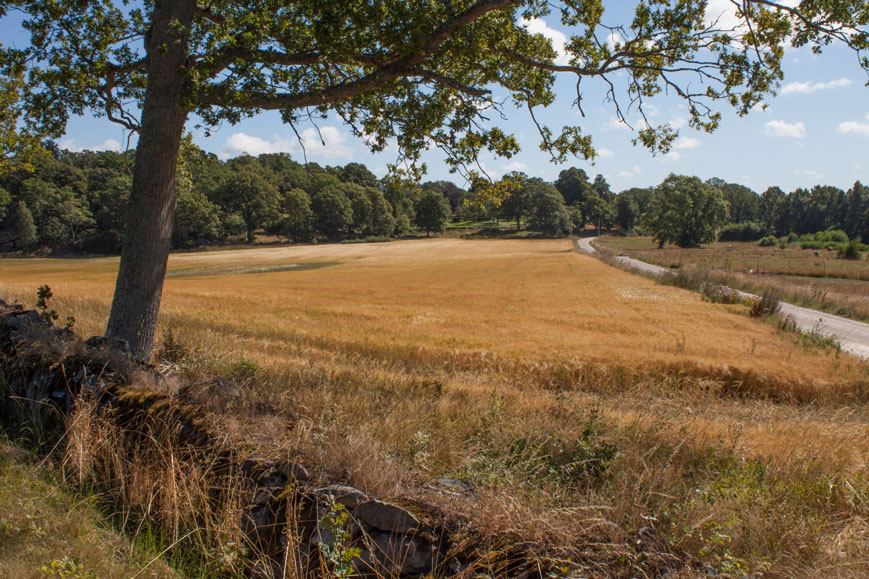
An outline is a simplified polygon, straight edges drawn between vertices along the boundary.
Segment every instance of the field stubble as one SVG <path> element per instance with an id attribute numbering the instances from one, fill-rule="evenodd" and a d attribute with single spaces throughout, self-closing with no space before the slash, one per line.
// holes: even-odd
<path id="1" fill-rule="evenodd" d="M 458 477 L 476 486 L 476 494 L 450 499 L 448 508 L 474 515 L 480 531 L 494 538 L 509 536 L 566 557 L 589 540 L 610 551 L 613 566 L 629 533 L 645 526 L 726 572 L 763 571 L 773 576 L 852 576 L 869 571 L 869 490 L 866 461 L 869 450 L 869 414 L 866 407 L 866 365 L 834 351 L 807 350 L 791 336 L 747 317 L 742 307 L 706 304 L 694 293 L 654 284 L 573 252 L 569 241 L 490 241 L 434 240 L 357 246 L 328 246 L 172 255 L 169 270 L 247 266 L 277 269 L 290 263 L 338 262 L 327 267 L 266 273 L 181 277 L 167 280 L 161 324 L 165 365 L 174 368 L 176 388 L 194 388 L 216 374 L 231 375 L 243 386 L 240 398 L 217 405 L 204 390 L 201 400 L 211 422 L 240 443 L 275 447 L 318 467 L 318 477 L 347 482 L 379 496 L 411 495 L 432 499 L 424 484 L 440 476 Z M 38 284 L 51 284 L 61 316 L 73 315 L 83 332 L 98 332 L 105 320 L 115 267 L 112 261 L 3 261 L 2 293 L 29 304 Z"/>

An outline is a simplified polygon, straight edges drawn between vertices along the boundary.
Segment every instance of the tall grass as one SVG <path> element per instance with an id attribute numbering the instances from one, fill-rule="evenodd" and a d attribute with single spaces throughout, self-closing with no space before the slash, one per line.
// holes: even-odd
<path id="1" fill-rule="evenodd" d="M 453 548 L 476 563 L 475 572 L 501 577 L 513 551 L 526 552 L 545 569 L 576 575 L 653 577 L 669 571 L 701 576 L 696 560 L 732 576 L 759 572 L 771 577 L 852 576 L 869 573 L 867 458 L 869 442 L 865 365 L 857 359 L 803 348 L 788 335 L 751 319 L 742 305 L 709 305 L 694 294 L 610 270 L 556 242 L 438 242 L 304 249 L 321 262 L 327 249 L 354 263 L 303 272 L 174 280 L 167 284 L 161 366 L 170 376 L 159 384 L 141 385 L 196 409 L 196 419 L 228 447 L 271 453 L 307 464 L 314 483 L 343 482 L 378 497 L 428 502 L 467 524 Z M 227 522 L 238 514 L 241 490 L 226 480 L 219 464 L 146 428 L 128 443 L 85 408 L 72 426 L 66 468 L 75 481 L 111 483 L 105 491 L 154 521 L 173 540 L 184 537 L 220 554 L 217 544 L 253 547 Z M 53 288 L 58 311 L 98 327 L 101 302 L 64 301 L 63 284 Z M 288 545 L 300 543 L 304 521 L 289 515 Z M 300 570 L 306 551 L 288 551 L 289 568 Z M 233 378 L 238 389 L 215 387 L 218 376 Z M 437 481 L 446 477 L 465 484 L 444 491 Z"/>

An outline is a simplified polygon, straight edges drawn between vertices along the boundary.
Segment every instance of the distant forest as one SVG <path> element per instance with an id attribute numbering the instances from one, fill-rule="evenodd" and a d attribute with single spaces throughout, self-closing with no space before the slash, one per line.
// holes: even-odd
<path id="1" fill-rule="evenodd" d="M 361 163 L 323 167 L 315 163 L 300 164 L 283 153 L 238 157 L 224 161 L 187 143 L 179 168 L 177 186 L 179 191 L 173 241 L 177 250 L 224 243 L 254 242 L 259 234 L 298 243 L 355 239 L 385 239 L 417 232 L 426 234 L 443 230 L 449 222 L 467 226 L 502 221 L 545 235 L 565 235 L 588 226 L 631 233 L 639 231 L 655 194 L 655 188 L 633 188 L 615 194 L 601 174 L 591 180 L 582 169 L 564 169 L 553 184 L 515 172 L 502 179 L 499 195 L 482 182 L 466 190 L 448 181 L 426 182 L 414 187 L 378 178 Z M 133 152 L 72 152 L 49 146 L 49 154 L 35 161 L 32 167 L 13 170 L 0 179 L 0 251 L 111 254 L 120 252 L 125 207 L 130 188 Z M 719 234 L 721 240 L 750 241 L 770 236 L 800 235 L 838 229 L 854 240 L 869 241 L 869 189 L 858 182 L 846 192 L 834 186 L 820 185 L 787 193 L 775 186 L 759 194 L 744 186 L 712 178 L 705 183 L 720 190 L 727 205 L 727 219 Z"/>

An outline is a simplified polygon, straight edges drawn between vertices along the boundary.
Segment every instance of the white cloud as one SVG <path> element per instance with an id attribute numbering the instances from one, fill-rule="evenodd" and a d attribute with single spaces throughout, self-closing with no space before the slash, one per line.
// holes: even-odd
<path id="1" fill-rule="evenodd" d="M 118 152 L 121 150 L 121 143 L 114 139 L 108 139 L 104 141 L 104 142 L 97 146 L 97 150 L 102 150 Z"/>
<path id="2" fill-rule="evenodd" d="M 624 121 L 616 117 L 612 117 L 604 126 L 604 130 L 629 130 L 630 126 Z"/>
<path id="3" fill-rule="evenodd" d="M 854 134 L 864 136 L 869 136 L 869 122 L 851 121 L 847 121 L 839 124 L 836 130 L 840 133 L 845 134 Z M 867 119 L 869 119 L 869 115 L 867 115 Z"/>
<path id="4" fill-rule="evenodd" d="M 813 170 L 795 170 L 794 173 L 795 175 L 806 178 L 810 180 L 819 181 L 824 178 L 824 173 Z"/>
<path id="5" fill-rule="evenodd" d="M 800 122 L 791 124 L 780 120 L 773 120 L 763 125 L 762 131 L 765 136 L 779 138 L 795 138 L 799 139 L 805 137 L 806 132 L 804 123 Z"/>
<path id="6" fill-rule="evenodd" d="M 530 20 L 524 18 L 519 20 L 519 25 L 525 28 L 532 34 L 541 34 L 550 40 L 557 54 L 555 64 L 564 66 L 569 64 L 569 56 L 566 51 L 567 35 L 564 33 L 549 26 L 541 18 L 534 18 Z"/>
<path id="7" fill-rule="evenodd" d="M 698 139 L 691 137 L 679 137 L 673 144 L 673 149 L 693 149 L 701 146 L 703 142 Z"/>
<path id="8" fill-rule="evenodd" d="M 616 178 L 621 179 L 628 179 L 643 173 L 643 169 L 639 165 L 635 165 L 630 169 L 621 171 L 615 175 Z"/>
<path id="9" fill-rule="evenodd" d="M 675 129 L 679 129 L 687 125 L 688 121 L 687 117 L 683 116 L 678 116 L 668 122 L 670 126 Z"/>
<path id="10" fill-rule="evenodd" d="M 612 150 L 605 148 L 601 148 L 596 150 L 597 154 L 600 158 L 605 158 L 613 156 L 615 154 Z"/>
<path id="11" fill-rule="evenodd" d="M 302 144 L 295 138 L 284 138 L 276 135 L 270 140 L 240 132 L 232 134 L 227 138 L 221 154 L 224 158 L 237 156 L 246 153 L 254 156 L 266 153 L 288 153 L 302 157 L 304 144 L 304 154 L 310 157 L 320 157 L 330 159 L 353 160 L 353 149 L 347 145 L 348 134 L 341 131 L 336 127 L 328 126 L 318 130 L 314 128 L 307 128 L 300 133 Z"/>
<path id="12" fill-rule="evenodd" d="M 87 150 L 94 151 L 109 151 L 120 152 L 122 147 L 120 142 L 114 139 L 107 139 L 101 143 L 94 146 L 84 145 L 77 139 L 68 138 L 60 141 L 57 145 L 62 149 L 72 152 L 79 152 Z"/>
<path id="13" fill-rule="evenodd" d="M 681 153 L 677 151 L 673 150 L 662 156 L 661 160 L 665 162 L 678 162 L 681 158 Z"/>
<path id="14" fill-rule="evenodd" d="M 737 34 L 747 32 L 747 28 L 744 25 L 744 20 L 737 15 L 737 4 L 732 0 L 709 0 L 706 7 L 705 19 L 707 26 L 716 25 L 716 28 L 723 31 L 732 31 Z M 800 0 L 779 0 L 780 4 L 787 7 L 794 7 L 799 4 Z"/>
<path id="15" fill-rule="evenodd" d="M 523 172 L 527 170 L 527 166 L 523 163 L 517 160 L 515 160 L 508 163 L 500 165 L 505 172 L 511 172 L 515 171 L 519 172 Z"/>
<path id="16" fill-rule="evenodd" d="M 783 95 L 794 94 L 811 94 L 819 91 L 846 87 L 852 85 L 853 81 L 847 78 L 841 78 L 825 82 L 792 82 L 784 85 L 781 92 Z"/>

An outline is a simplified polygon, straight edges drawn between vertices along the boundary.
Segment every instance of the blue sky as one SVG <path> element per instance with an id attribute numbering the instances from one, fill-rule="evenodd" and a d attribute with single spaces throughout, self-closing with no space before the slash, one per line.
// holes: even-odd
<path id="1" fill-rule="evenodd" d="M 523 152 L 508 160 L 484 156 L 480 163 L 493 178 L 514 169 L 552 181 L 561 170 L 574 165 L 592 175 L 603 173 L 614 191 L 657 184 L 671 172 L 742 183 L 759 192 L 774 184 L 789 192 L 798 187 L 829 184 L 848 189 L 856 180 L 869 181 L 869 87 L 853 53 L 837 46 L 818 56 L 805 49 L 787 49 L 784 62 L 785 77 L 778 95 L 767 100 L 768 107 L 741 119 L 722 103 L 719 109 L 724 115 L 721 127 L 713 134 L 692 131 L 686 124 L 687 113 L 679 98 L 663 95 L 647 102 L 646 111 L 652 123 L 668 122 L 682 129 L 671 154 L 654 157 L 645 149 L 630 144 L 636 133 L 617 122 L 614 108 L 605 101 L 604 87 L 592 79 L 583 84 L 584 119 L 571 104 L 575 97 L 575 77 L 565 74 L 556 81 L 557 102 L 537 115 L 540 121 L 556 129 L 563 124 L 576 124 L 592 135 L 600 156 L 593 165 L 580 159 L 570 159 L 564 164 L 555 166 L 539 148 L 536 130 L 527 112 L 505 105 L 506 120 L 496 123 L 517 135 Z M 278 113 L 264 113 L 235 125 L 224 124 L 207 137 L 190 122 L 196 144 L 225 158 L 244 153 L 287 152 L 301 162 L 301 148 L 291 128 L 281 123 Z M 395 160 L 395 151 L 373 155 L 338 120 L 327 120 L 319 123 L 319 134 L 327 144 L 323 147 L 314 126 L 300 126 L 308 160 L 330 165 L 362 162 L 382 177 L 387 164 Z M 127 136 L 117 125 L 87 117 L 72 118 L 60 145 L 73 150 L 121 149 Z M 451 179 L 462 185 L 461 176 L 449 174 L 437 150 L 425 153 L 429 179 Z M 530 28 L 551 38 L 558 49 L 565 33 L 554 19 L 529 23 Z M 21 37 L 16 25 L 5 19 L 0 24 L 0 38 Z M 728 0 L 711 0 L 709 13 L 724 13 Z"/>

